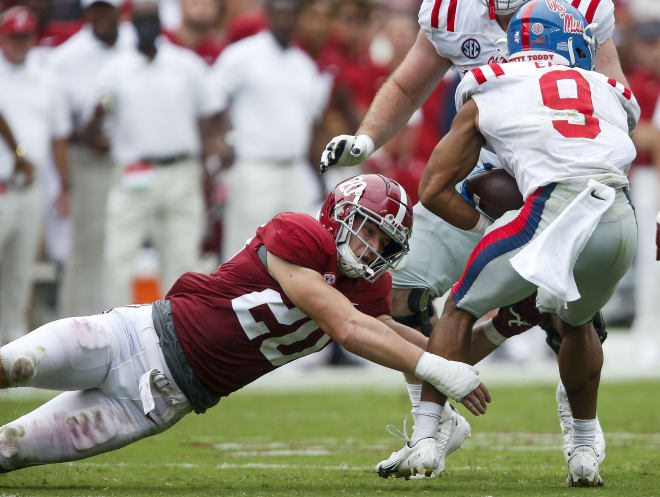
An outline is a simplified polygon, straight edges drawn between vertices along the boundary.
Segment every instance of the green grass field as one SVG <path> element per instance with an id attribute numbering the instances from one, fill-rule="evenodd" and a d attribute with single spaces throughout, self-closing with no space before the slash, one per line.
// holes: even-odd
<path id="1" fill-rule="evenodd" d="M 169 431 L 115 452 L 72 463 L 30 468 L 0 476 L 0 496 L 251 496 L 397 496 L 482 496 L 660 496 L 660 381 L 602 385 L 599 412 L 608 442 L 607 458 L 600 470 L 607 487 L 592 489 L 576 489 L 564 487 L 566 474 L 555 411 L 553 385 L 490 388 L 495 400 L 486 416 L 475 418 L 469 415 L 473 434 L 462 449 L 448 458 L 447 473 L 441 478 L 410 481 L 378 478 L 372 466 L 402 444 L 383 430 L 387 423 L 400 423 L 410 404 L 404 390 L 391 392 L 345 391 L 304 392 L 271 394 L 253 391 L 241 392 L 226 399 L 204 416 L 190 415 Z M 38 402 L 4 398 L 0 407 L 0 424 L 6 422 L 36 406 Z"/>

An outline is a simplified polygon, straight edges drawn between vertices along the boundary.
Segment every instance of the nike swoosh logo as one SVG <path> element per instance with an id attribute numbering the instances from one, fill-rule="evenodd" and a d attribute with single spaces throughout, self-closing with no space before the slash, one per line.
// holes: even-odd
<path id="1" fill-rule="evenodd" d="M 605 200 L 605 199 L 597 195 L 596 195 L 595 191 L 592 191 L 591 194 L 591 196 L 597 199 L 601 200 Z"/>

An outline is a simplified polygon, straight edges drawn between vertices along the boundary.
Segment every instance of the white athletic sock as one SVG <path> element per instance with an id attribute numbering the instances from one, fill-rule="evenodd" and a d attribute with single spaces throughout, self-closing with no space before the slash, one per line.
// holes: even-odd
<path id="1" fill-rule="evenodd" d="M 415 423 L 416 419 L 417 411 L 420 405 L 421 399 L 422 388 L 422 384 L 413 384 L 407 383 L 406 385 L 411 403 L 412 407 L 413 422 Z"/>
<path id="2" fill-rule="evenodd" d="M 585 420 L 573 418 L 572 425 L 573 423 L 573 431 L 572 435 L 571 452 L 580 446 L 588 446 L 595 447 L 597 419 L 587 419 Z"/>
<path id="3" fill-rule="evenodd" d="M 410 443 L 411 447 L 420 440 L 424 438 L 434 437 L 437 431 L 443 410 L 443 406 L 432 402 L 421 401 L 417 410 L 416 421 Z"/>

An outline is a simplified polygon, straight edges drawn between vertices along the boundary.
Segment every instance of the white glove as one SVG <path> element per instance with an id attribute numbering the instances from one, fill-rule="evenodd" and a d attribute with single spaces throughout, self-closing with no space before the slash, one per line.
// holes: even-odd
<path id="1" fill-rule="evenodd" d="M 360 136 L 344 135 L 340 135 L 333 138 L 328 144 L 321 157 L 320 166 L 320 172 L 322 173 L 332 166 L 342 166 L 346 167 L 358 165 L 367 159 L 374 151 L 375 145 L 371 137 L 365 134 L 358 135 Z"/>
<path id="2" fill-rule="evenodd" d="M 460 401 L 481 384 L 477 369 L 465 363 L 454 361 L 450 361 L 439 356 L 424 351 L 416 366 L 415 373 L 416 377 L 430 383 L 439 391 L 450 398 Z"/>

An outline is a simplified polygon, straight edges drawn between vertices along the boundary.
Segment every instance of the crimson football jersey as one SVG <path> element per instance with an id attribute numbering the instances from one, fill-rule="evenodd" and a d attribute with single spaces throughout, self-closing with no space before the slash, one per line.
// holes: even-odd
<path id="1" fill-rule="evenodd" d="M 337 253 L 334 238 L 317 220 L 305 214 L 284 213 L 278 215 L 259 229 L 244 249 L 212 274 L 186 273 L 173 285 L 166 297 L 171 303 L 174 324 L 184 352 L 196 375 L 212 391 L 223 397 L 282 365 L 321 349 L 332 340 L 313 321 L 289 300 L 280 286 L 270 275 L 256 253 L 263 244 L 269 252 L 302 267 L 313 269 L 323 275 L 327 284 L 333 286 L 348 298 L 360 311 L 375 317 L 391 313 L 391 279 L 389 272 L 372 284 L 360 279 L 343 278 L 337 275 Z"/>

